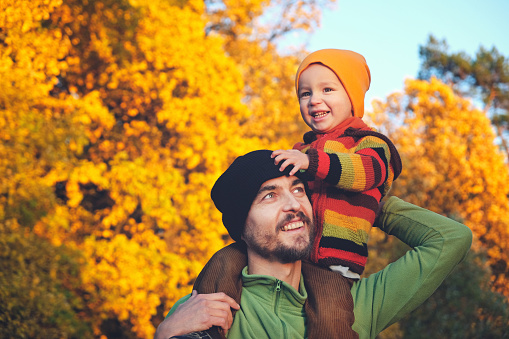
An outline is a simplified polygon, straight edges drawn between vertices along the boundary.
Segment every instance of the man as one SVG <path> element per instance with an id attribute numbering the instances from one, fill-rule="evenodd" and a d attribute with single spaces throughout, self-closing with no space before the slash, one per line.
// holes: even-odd
<path id="1" fill-rule="evenodd" d="M 298 175 L 289 176 L 279 170 L 270 156 L 272 151 L 263 150 L 249 153 L 236 159 L 217 181 L 212 190 L 212 199 L 223 215 L 223 222 L 231 237 L 240 244 L 245 243 L 245 254 L 242 245 L 234 245 L 221 250 L 212 258 L 198 278 L 195 287 L 208 294 L 193 294 L 183 298 L 173 307 L 165 321 L 158 327 L 155 338 L 166 338 L 192 333 L 198 338 L 203 337 L 255 338 L 274 338 L 278 337 L 299 338 L 375 338 L 378 333 L 414 309 L 430 296 L 455 266 L 463 259 L 471 245 L 472 233 L 466 226 L 393 197 L 383 207 L 375 224 L 387 233 L 394 235 L 412 247 L 404 256 L 381 271 L 350 285 L 347 279 L 336 273 L 322 269 L 303 261 L 308 255 L 314 239 L 314 226 L 311 220 L 312 212 L 305 185 Z"/>

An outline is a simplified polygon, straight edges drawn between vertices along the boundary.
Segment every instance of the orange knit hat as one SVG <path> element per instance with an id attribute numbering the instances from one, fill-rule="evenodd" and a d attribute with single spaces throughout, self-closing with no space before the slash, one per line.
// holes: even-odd
<path id="1" fill-rule="evenodd" d="M 323 49 L 312 53 L 305 58 L 300 65 L 296 74 L 295 87 L 298 94 L 298 84 L 300 75 L 309 65 L 317 63 L 322 64 L 332 70 L 340 80 L 344 87 L 351 101 L 353 110 L 354 116 L 362 118 L 364 114 L 364 100 L 365 94 L 369 88 L 371 78 L 369 68 L 363 56 L 353 51 L 336 49 Z"/>

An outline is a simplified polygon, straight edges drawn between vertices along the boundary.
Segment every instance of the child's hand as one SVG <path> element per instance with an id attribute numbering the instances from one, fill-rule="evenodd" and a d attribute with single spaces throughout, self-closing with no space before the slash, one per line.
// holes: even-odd
<path id="1" fill-rule="evenodd" d="M 291 149 L 293 150 L 277 150 L 273 151 L 271 157 L 275 159 L 275 163 L 276 165 L 280 164 L 280 171 L 284 171 L 287 166 L 292 165 L 295 167 L 290 171 L 289 175 L 293 175 L 301 169 L 303 170 L 307 170 L 309 166 L 309 159 L 308 155 L 297 150 Z"/>

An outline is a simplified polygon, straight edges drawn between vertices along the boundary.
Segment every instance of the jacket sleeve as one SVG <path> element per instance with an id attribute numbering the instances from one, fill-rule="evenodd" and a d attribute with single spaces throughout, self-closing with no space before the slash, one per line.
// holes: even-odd
<path id="1" fill-rule="evenodd" d="M 464 225 L 435 213 L 403 201 L 395 197 L 391 197 L 385 204 L 377 225 L 386 233 L 397 237 L 412 248 L 403 256 L 380 271 L 356 282 L 352 287 L 352 293 L 354 300 L 355 322 L 352 328 L 363 338 L 375 338 L 378 333 L 416 308 L 432 294 L 455 267 L 459 263 L 464 259 L 471 245 L 472 239 L 472 231 Z"/>
<path id="2" fill-rule="evenodd" d="M 310 148 L 305 152 L 308 154 L 310 163 L 307 173 L 311 178 L 316 178 L 340 189 L 357 192 L 367 191 L 381 186 L 385 184 L 391 175 L 390 161 L 391 157 L 391 153 L 389 147 L 385 141 L 375 136 L 367 136 L 359 140 L 353 149 L 346 149 L 339 140 L 331 140 L 327 142 L 323 150 L 314 148 Z"/>

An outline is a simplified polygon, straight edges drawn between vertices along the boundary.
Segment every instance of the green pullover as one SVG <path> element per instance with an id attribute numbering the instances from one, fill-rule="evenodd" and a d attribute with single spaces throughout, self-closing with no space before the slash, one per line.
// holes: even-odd
<path id="1" fill-rule="evenodd" d="M 397 237 L 412 248 L 402 257 L 382 270 L 354 283 L 351 289 L 354 302 L 355 321 L 353 327 L 361 339 L 372 338 L 413 310 L 430 296 L 458 263 L 462 261 L 471 246 L 472 233 L 468 227 L 445 217 L 403 201 L 391 196 L 385 204 L 377 225 L 386 233 Z M 227 335 L 228 338 L 306 338 L 305 324 L 306 320 L 303 305 L 307 294 L 301 277 L 300 292 L 273 277 L 256 275 L 248 275 L 244 268 L 242 295 L 240 304 L 241 308 L 235 315 L 233 324 Z M 168 315 L 172 314 L 179 305 L 189 299 L 190 294 L 181 299 L 173 306 Z M 279 284 L 280 292 L 276 291 Z"/>
<path id="2" fill-rule="evenodd" d="M 305 317 L 304 306 L 307 296 L 304 286 L 302 276 L 300 284 L 300 293 L 288 284 L 271 276 L 257 275 L 248 275 L 246 266 L 242 273 L 243 285 L 241 303 L 241 311 L 236 313 L 234 321 L 228 335 L 231 338 L 302 338 L 305 331 Z"/>

